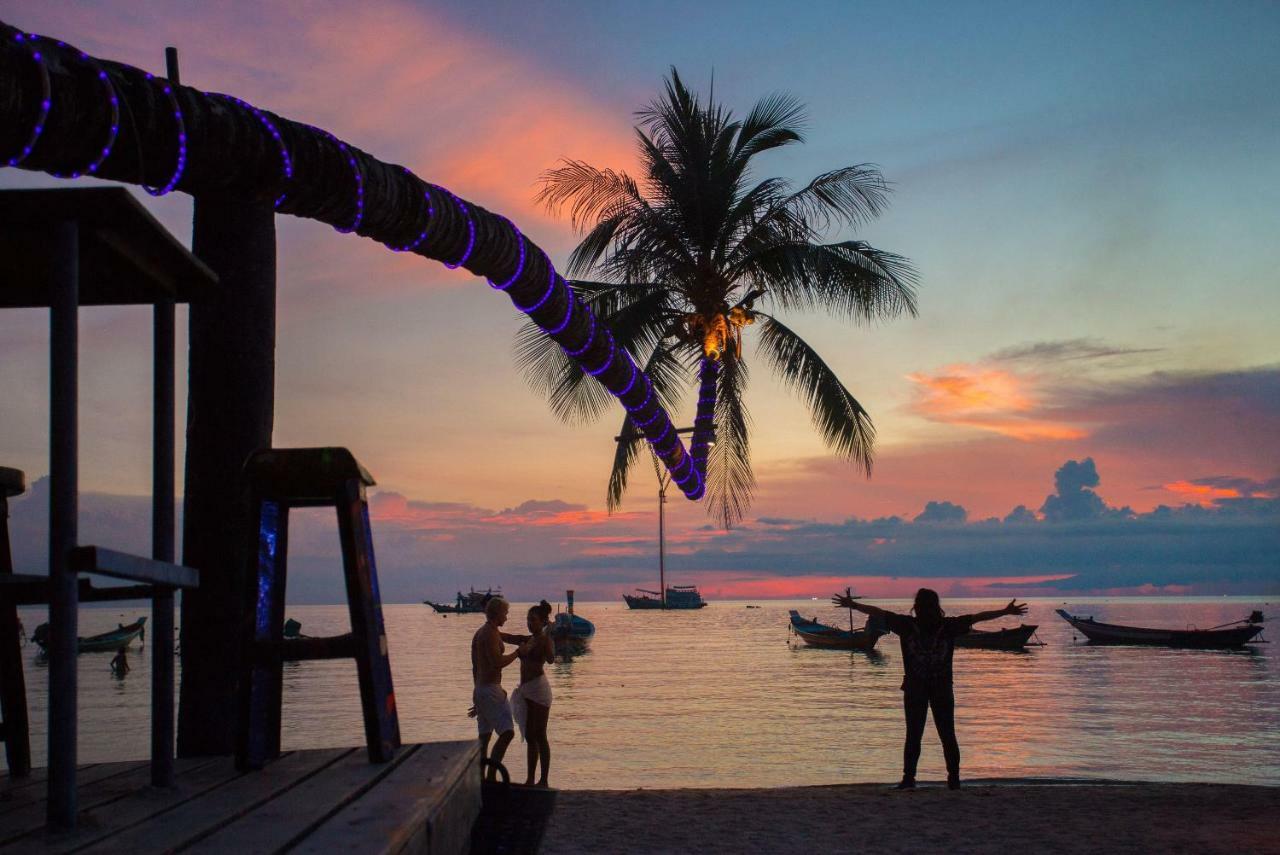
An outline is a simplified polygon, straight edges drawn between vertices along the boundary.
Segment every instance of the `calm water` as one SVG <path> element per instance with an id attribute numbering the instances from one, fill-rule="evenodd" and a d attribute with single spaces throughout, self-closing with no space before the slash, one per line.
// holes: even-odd
<path id="1" fill-rule="evenodd" d="M 631 612 L 621 603 L 581 603 L 577 610 L 599 629 L 589 653 L 548 667 L 556 696 L 552 713 L 553 783 L 562 787 L 774 786 L 896 780 L 903 731 L 900 695 L 901 664 L 895 636 L 884 637 L 872 654 L 813 650 L 788 641 L 787 612 L 790 607 L 842 626 L 848 615 L 819 602 L 716 602 L 700 612 Z M 1051 612 L 1060 601 L 1032 600 L 1029 617 L 1047 646 L 1024 652 L 957 650 L 957 724 L 967 777 L 1049 776 L 1280 784 L 1280 644 L 1261 645 L 1243 652 L 1093 647 L 1073 641 L 1071 628 Z M 403 737 L 407 741 L 471 738 L 468 640 L 482 619 L 474 615 L 440 617 L 421 605 L 392 605 L 385 609 Z M 109 654 L 81 655 L 81 759 L 86 763 L 148 756 L 149 680 L 148 654 L 130 656 L 134 671 L 119 682 L 108 673 Z M 315 662 L 286 665 L 284 746 L 291 748 L 355 745 L 363 739 L 353 663 Z M 1205 627 L 1242 617 L 1253 607 L 1280 614 L 1260 599 L 1198 600 L 1113 599 L 1071 602 L 1068 609 L 1117 623 Z M 43 757 L 46 671 L 30 645 L 26 650 L 36 758 Z M 346 631 L 345 605 L 291 608 L 308 635 Z M 114 608 L 83 610 L 82 635 L 102 631 L 147 612 Z M 921 762 L 921 777 L 941 777 L 944 767 L 935 734 L 929 729 Z M 996 606 L 993 601 L 945 601 L 952 615 Z M 23 610 L 28 629 L 42 620 L 40 611 Z M 514 772 L 523 775 L 523 751 L 516 745 Z M 904 602 L 884 601 L 885 607 L 907 609 Z M 510 689 L 518 677 L 513 666 L 506 681 Z"/>

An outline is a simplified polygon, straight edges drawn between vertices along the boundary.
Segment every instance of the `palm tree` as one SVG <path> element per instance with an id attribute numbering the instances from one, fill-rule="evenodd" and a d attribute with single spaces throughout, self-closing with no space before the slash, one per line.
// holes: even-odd
<path id="1" fill-rule="evenodd" d="M 832 170 L 797 188 L 783 178 L 752 179 L 753 159 L 767 151 L 803 141 L 804 107 L 791 96 L 777 94 L 761 99 L 740 121 L 711 94 L 704 105 L 672 68 L 663 96 L 639 112 L 636 133 L 643 179 L 569 159 L 544 174 L 539 198 L 553 213 L 568 209 L 573 226 L 584 236 L 570 256 L 569 272 L 574 286 L 651 378 L 656 395 L 668 411 L 678 406 L 696 376 L 700 388 L 692 449 L 695 464 L 705 467 L 709 511 L 726 528 L 742 519 L 756 485 L 750 461 L 749 417 L 744 397 L 748 376 L 740 343 L 744 326 L 758 326 L 758 352 L 776 376 L 808 403 L 816 427 L 831 450 L 871 473 L 875 429 L 868 414 L 817 352 L 772 312 L 831 312 L 859 324 L 916 313 L 916 275 L 907 259 L 856 240 L 821 242 L 828 228 L 857 226 L 884 211 L 889 188 L 877 167 L 865 163 Z M 569 421 L 591 421 L 605 412 L 609 397 L 531 323 L 517 337 L 517 353 L 530 381 L 548 395 L 554 413 Z M 608 484 L 608 508 L 618 508 L 641 447 L 636 422 L 626 415 Z M 755 306 L 767 302 L 770 314 Z"/>

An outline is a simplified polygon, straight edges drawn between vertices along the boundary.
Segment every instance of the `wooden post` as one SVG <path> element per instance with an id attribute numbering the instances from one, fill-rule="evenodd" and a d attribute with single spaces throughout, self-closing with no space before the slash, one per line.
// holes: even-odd
<path id="1" fill-rule="evenodd" d="M 179 694 L 178 756 L 227 755 L 234 751 L 235 690 L 245 597 L 242 551 L 250 540 L 248 510 L 240 485 L 242 465 L 253 451 L 270 446 L 273 421 L 276 274 L 274 216 L 272 204 L 221 197 L 199 197 L 194 204 L 193 252 L 220 277 L 220 286 L 210 298 L 192 302 L 190 309 L 189 377 L 183 545 L 183 563 L 201 571 L 200 588 L 183 593 L 181 637 L 183 676 Z"/>
<path id="2" fill-rule="evenodd" d="M 174 509 L 175 493 L 175 305 L 170 299 L 156 304 L 153 309 L 153 458 L 152 558 L 171 563 L 175 557 Z M 151 779 L 154 787 L 174 786 L 174 703 L 175 691 L 174 637 L 174 596 L 172 588 L 156 585 L 152 599 Z M 168 47 L 166 51 L 167 75 L 173 83 L 180 83 L 176 48 Z"/>
<path id="3" fill-rule="evenodd" d="M 76 816 L 78 602 L 77 575 L 68 563 L 77 539 L 78 482 L 78 380 L 79 227 L 72 221 L 59 224 L 53 231 L 53 289 L 50 314 L 50 476 L 49 571 L 51 587 L 48 730 L 48 782 L 47 819 L 52 826 L 73 827 Z"/>
<path id="4" fill-rule="evenodd" d="M 8 769 L 11 778 L 27 777 L 31 771 L 28 712 L 24 671 L 19 641 L 18 619 L 15 605 L 10 601 L 0 603 L 0 715 L 3 719 L 3 731 Z M 0 576 L 13 573 L 12 557 L 8 532 L 8 497 L 4 488 L 0 486 Z"/>

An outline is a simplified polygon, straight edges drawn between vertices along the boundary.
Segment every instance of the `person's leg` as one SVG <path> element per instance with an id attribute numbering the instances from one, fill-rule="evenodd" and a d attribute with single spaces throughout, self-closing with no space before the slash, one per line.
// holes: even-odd
<path id="1" fill-rule="evenodd" d="M 528 701 L 528 718 L 526 736 L 530 746 L 529 785 L 533 785 L 534 775 L 534 758 L 540 758 L 541 772 L 538 785 L 546 787 L 550 762 L 550 752 L 547 734 L 550 707 Z"/>
<path id="2" fill-rule="evenodd" d="M 948 775 L 948 785 L 953 789 L 959 786 L 960 753 L 954 725 L 954 698 L 951 690 L 947 689 L 933 694 L 930 699 L 930 703 L 936 728 L 942 744 Z"/>
<path id="3" fill-rule="evenodd" d="M 514 731 L 509 729 L 500 733 L 494 745 L 493 750 L 490 756 L 491 763 L 488 770 L 487 776 L 487 780 L 493 781 L 497 780 L 497 765 L 501 763 L 508 747 L 514 736 Z"/>
<path id="4" fill-rule="evenodd" d="M 903 778 L 900 786 L 909 786 L 914 784 L 915 777 L 928 710 L 928 696 L 904 690 L 903 696 L 906 725 L 906 737 L 903 758 Z"/>

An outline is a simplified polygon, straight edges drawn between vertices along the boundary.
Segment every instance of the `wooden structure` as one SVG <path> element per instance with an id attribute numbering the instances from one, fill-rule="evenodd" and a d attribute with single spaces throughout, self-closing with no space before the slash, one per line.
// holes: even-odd
<path id="1" fill-rule="evenodd" d="M 228 757 L 179 758 L 174 788 L 148 789 L 146 763 L 109 763 L 80 768 L 79 800 L 85 821 L 76 829 L 45 828 L 43 790 L 38 779 L 0 779 L 0 849 L 28 852 L 168 852 L 221 853 L 324 852 L 347 851 L 465 853 L 481 806 L 477 742 L 471 740 L 404 746 L 388 764 L 370 764 L 361 749 L 339 748 L 287 752 L 260 771 L 239 772 Z"/>
<path id="2" fill-rule="evenodd" d="M 0 599 L 0 736 L 5 742 L 7 767 L 12 775 L 27 776 L 31 771 L 28 716 L 24 676 L 19 639 L 19 627 L 16 605 L 12 599 Z M 4 585 L 13 577 L 13 564 L 8 532 L 8 499 L 25 492 L 25 474 L 19 470 L 0 467 L 0 593 L 5 590 Z"/>
<path id="3" fill-rule="evenodd" d="M 123 187 L 13 191 L 0 192 L 0 308 L 50 308 L 50 475 L 49 576 L 8 575 L 6 601 L 50 603 L 48 818 L 52 825 L 73 826 L 76 818 L 77 625 L 82 573 L 91 573 L 144 584 L 130 590 L 130 597 L 149 596 L 153 602 L 152 783 L 166 787 L 173 781 L 173 591 L 198 584 L 197 571 L 174 564 L 174 304 L 215 287 L 217 278 L 152 217 Z M 151 305 L 154 313 L 154 358 L 152 555 L 150 559 L 78 544 L 78 309 L 81 305 Z"/>
<path id="4" fill-rule="evenodd" d="M 356 662 L 369 762 L 382 763 L 391 760 L 401 741 L 377 577 L 365 489 L 376 482 L 346 448 L 314 448 L 310 449 L 269 449 L 254 454 L 245 465 L 245 477 L 251 498 L 253 541 L 249 559 L 245 631 L 239 686 L 239 722 L 236 751 L 238 768 L 260 768 L 280 754 L 283 660 L 354 658 Z M 288 553 L 288 520 L 291 507 L 332 507 L 336 508 L 351 626 L 351 633 L 331 638 L 284 639 L 284 616 Z"/>

